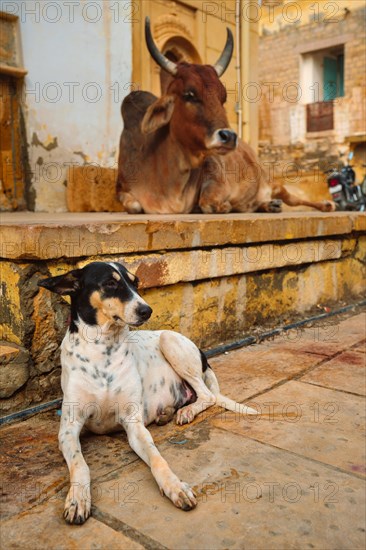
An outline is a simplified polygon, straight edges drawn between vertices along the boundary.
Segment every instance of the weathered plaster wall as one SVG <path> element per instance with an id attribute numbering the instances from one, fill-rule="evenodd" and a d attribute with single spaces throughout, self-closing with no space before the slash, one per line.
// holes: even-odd
<path id="1" fill-rule="evenodd" d="M 132 71 L 132 55 L 131 2 L 109 0 L 66 2 L 42 2 L 27 0 L 27 2 L 7 2 L 7 10 L 19 16 L 25 68 L 29 71 L 25 81 L 25 109 L 30 168 L 35 211 L 66 211 L 66 175 L 69 164 L 96 163 L 104 168 L 115 165 L 119 136 L 122 128 L 120 105 L 123 97 L 128 94 Z"/>

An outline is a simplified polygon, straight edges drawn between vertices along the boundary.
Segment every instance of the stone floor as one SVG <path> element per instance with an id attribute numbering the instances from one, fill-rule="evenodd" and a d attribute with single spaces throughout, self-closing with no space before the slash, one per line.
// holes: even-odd
<path id="1" fill-rule="evenodd" d="M 57 447 L 58 412 L 52 411 L 2 429 L 2 477 L 3 483 L 1 545 L 3 549 L 39 550 L 72 549 L 226 549 L 363 549 L 365 545 L 365 443 L 363 437 L 365 422 L 365 339 L 366 313 L 359 313 L 350 317 L 333 318 L 302 331 L 294 331 L 262 344 L 245 348 L 210 360 L 218 376 L 223 393 L 240 401 L 252 402 L 262 414 L 249 420 L 215 407 L 204 413 L 190 426 L 178 427 L 172 423 L 164 427 L 152 426 L 151 431 L 162 453 L 179 476 L 193 485 L 198 496 L 198 507 L 190 513 L 182 512 L 161 496 L 147 467 L 129 448 L 124 435 L 103 436 L 85 435 L 82 442 L 83 451 L 92 473 L 93 515 L 83 526 L 67 526 L 62 519 L 63 503 L 68 483 L 67 469 Z"/>

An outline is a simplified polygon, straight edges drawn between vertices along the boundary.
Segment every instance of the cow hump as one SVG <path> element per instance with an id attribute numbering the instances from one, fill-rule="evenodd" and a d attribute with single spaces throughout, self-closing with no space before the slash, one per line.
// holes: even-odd
<path id="1" fill-rule="evenodd" d="M 140 126 L 141 121 L 148 107 L 157 100 L 157 97 L 149 92 L 141 91 L 134 91 L 129 94 L 122 102 L 121 111 L 125 129 L 132 129 Z"/>

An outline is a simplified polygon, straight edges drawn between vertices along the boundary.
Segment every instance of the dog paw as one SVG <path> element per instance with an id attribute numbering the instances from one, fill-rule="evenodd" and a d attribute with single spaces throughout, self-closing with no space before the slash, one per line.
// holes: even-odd
<path id="1" fill-rule="evenodd" d="M 173 500 L 174 504 L 179 508 L 185 511 L 189 511 L 193 509 L 197 506 L 197 503 L 194 492 L 188 484 L 184 482 L 180 482 L 181 486 L 179 491 L 177 494 L 177 498 Z"/>
<path id="2" fill-rule="evenodd" d="M 168 423 L 173 419 L 175 412 L 175 408 L 169 406 L 162 410 L 162 411 L 158 412 L 158 415 L 155 420 L 155 423 L 160 426 L 164 425 Z"/>
<path id="3" fill-rule="evenodd" d="M 82 485 L 84 486 L 76 487 L 72 486 L 70 489 L 66 499 L 63 517 L 67 523 L 81 525 L 87 520 L 91 513 L 91 502 L 90 489 L 89 485 Z"/>
<path id="4" fill-rule="evenodd" d="M 177 411 L 176 424 L 181 425 L 191 423 L 194 419 L 196 415 L 191 405 L 189 405 L 182 408 Z"/>
<path id="5" fill-rule="evenodd" d="M 165 484 L 164 488 L 161 488 L 161 492 L 167 496 L 173 503 L 176 507 L 181 509 L 184 511 L 189 511 L 193 509 L 197 506 L 197 502 L 195 493 L 187 483 L 180 481 L 174 474 L 171 480 Z"/>

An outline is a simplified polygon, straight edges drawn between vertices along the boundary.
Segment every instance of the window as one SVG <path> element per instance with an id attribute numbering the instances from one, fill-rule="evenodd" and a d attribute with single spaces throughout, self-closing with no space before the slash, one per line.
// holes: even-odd
<path id="1" fill-rule="evenodd" d="M 330 101 L 340 97 L 344 96 L 344 53 L 332 56 L 329 54 L 324 56 L 323 61 L 323 101 Z"/>
<path id="2" fill-rule="evenodd" d="M 303 100 L 307 105 L 307 132 L 333 130 L 333 102 L 336 98 L 345 96 L 344 73 L 344 45 L 338 45 L 329 48 L 302 54 L 301 59 L 301 74 L 302 96 Z"/>
<path id="3" fill-rule="evenodd" d="M 326 101 L 330 101 L 345 95 L 344 75 L 344 45 L 334 47 L 318 51 L 302 54 L 301 59 L 301 66 L 300 70 L 303 95 L 303 100 L 305 104 Z"/>

